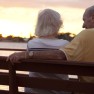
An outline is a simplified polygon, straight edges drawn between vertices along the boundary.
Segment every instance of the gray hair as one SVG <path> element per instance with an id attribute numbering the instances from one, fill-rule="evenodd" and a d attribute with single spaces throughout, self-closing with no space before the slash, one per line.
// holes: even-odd
<path id="1" fill-rule="evenodd" d="M 94 16 L 94 6 L 90 6 L 92 7 L 88 7 L 85 11 L 86 14 L 90 17 L 90 16 Z"/>
<path id="2" fill-rule="evenodd" d="M 56 36 L 62 24 L 61 17 L 59 13 L 51 9 L 45 9 L 43 10 L 39 13 L 37 22 L 35 31 L 35 35 L 39 37 L 44 36 L 46 36 L 56 34 Z"/>

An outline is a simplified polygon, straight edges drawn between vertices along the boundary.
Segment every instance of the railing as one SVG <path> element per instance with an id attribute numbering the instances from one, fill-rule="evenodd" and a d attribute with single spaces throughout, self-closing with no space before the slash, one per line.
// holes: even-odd
<path id="1" fill-rule="evenodd" d="M 13 49 L 9 48 L 0 48 L 0 50 L 5 51 L 5 50 L 8 51 L 25 51 L 27 49 L 17 49 L 11 48 Z"/>

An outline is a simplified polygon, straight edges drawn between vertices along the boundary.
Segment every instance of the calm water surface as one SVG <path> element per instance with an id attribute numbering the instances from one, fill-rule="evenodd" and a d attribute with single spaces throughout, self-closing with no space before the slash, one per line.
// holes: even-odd
<path id="1" fill-rule="evenodd" d="M 7 48 L 14 49 L 12 48 L 17 49 L 26 49 L 27 47 L 27 43 L 21 43 L 9 42 L 0 42 L 0 48 Z M 4 51 L 0 50 L 0 56 L 7 56 L 16 51 Z"/>

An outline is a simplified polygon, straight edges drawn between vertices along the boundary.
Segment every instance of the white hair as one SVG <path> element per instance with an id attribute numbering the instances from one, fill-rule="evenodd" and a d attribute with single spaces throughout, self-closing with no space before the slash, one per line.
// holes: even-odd
<path id="1" fill-rule="evenodd" d="M 61 17 L 59 13 L 51 9 L 45 9 L 43 10 L 39 13 L 36 27 L 35 31 L 35 35 L 39 37 L 44 36 L 46 36 L 56 34 L 56 36 L 62 24 Z"/>

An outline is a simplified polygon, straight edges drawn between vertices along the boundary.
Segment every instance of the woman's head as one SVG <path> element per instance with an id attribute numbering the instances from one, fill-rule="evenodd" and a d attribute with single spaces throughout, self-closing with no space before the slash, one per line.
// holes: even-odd
<path id="1" fill-rule="evenodd" d="M 51 9 L 45 9 L 43 10 L 39 13 L 36 27 L 35 31 L 35 35 L 39 37 L 42 37 L 52 35 L 57 35 L 58 32 L 62 24 L 61 17 L 59 13 Z"/>

